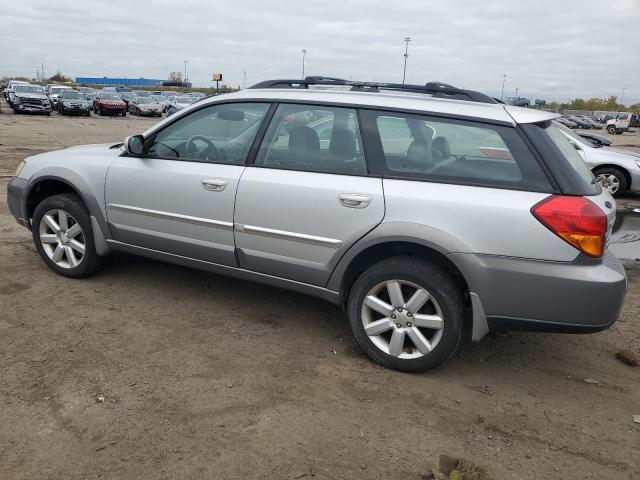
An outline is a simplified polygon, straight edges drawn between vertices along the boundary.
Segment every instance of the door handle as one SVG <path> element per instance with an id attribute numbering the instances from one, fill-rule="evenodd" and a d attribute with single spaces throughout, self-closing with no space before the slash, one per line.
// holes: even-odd
<path id="1" fill-rule="evenodd" d="M 207 190 L 215 191 L 219 192 L 224 190 L 227 184 L 227 180 L 221 179 L 202 179 L 201 183 L 203 188 Z"/>
<path id="2" fill-rule="evenodd" d="M 360 194 L 344 193 L 340 194 L 338 198 L 341 205 L 351 208 L 363 208 L 367 207 L 370 203 L 372 198 L 370 195 Z"/>

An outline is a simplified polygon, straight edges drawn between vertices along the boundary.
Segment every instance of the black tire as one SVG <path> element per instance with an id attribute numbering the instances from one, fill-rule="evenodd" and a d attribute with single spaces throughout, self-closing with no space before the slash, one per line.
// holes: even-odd
<path id="1" fill-rule="evenodd" d="M 616 134 L 616 127 L 611 125 L 607 127 L 607 132 L 610 134 Z"/>
<path id="2" fill-rule="evenodd" d="M 419 372 L 437 367 L 454 355 L 462 345 L 463 337 L 463 325 L 465 313 L 465 304 L 463 292 L 450 275 L 437 265 L 414 257 L 393 257 L 373 265 L 358 277 L 350 291 L 347 308 L 351 328 L 357 342 L 368 356 L 377 363 L 385 367 L 406 372 Z M 444 319 L 444 327 L 441 338 L 431 352 L 419 358 L 403 359 L 390 355 L 376 346 L 365 332 L 361 316 L 362 306 L 368 292 L 378 284 L 394 279 L 411 282 L 427 290 L 439 305 Z"/>
<path id="3" fill-rule="evenodd" d="M 626 177 L 623 171 L 614 167 L 606 167 L 593 170 L 596 176 L 601 175 L 611 175 L 615 177 L 618 181 L 618 190 L 614 193 L 612 193 L 612 196 L 617 197 L 623 196 L 627 193 L 628 187 L 628 182 Z"/>
<path id="4" fill-rule="evenodd" d="M 74 278 L 84 278 L 98 270 L 104 264 L 104 258 L 97 255 L 89 212 L 80 198 L 76 194 L 66 193 L 45 198 L 35 209 L 32 221 L 32 232 L 35 245 L 44 262 L 54 271 L 63 276 Z M 47 255 L 40 240 L 40 223 L 44 215 L 49 211 L 55 209 L 63 210 L 73 217 L 81 227 L 85 246 L 85 253 L 77 266 L 72 268 L 65 268 L 58 265 Z"/>
<path id="5" fill-rule="evenodd" d="M 46 114 L 47 116 L 51 116 L 51 111 L 47 111 Z"/>
<path id="6" fill-rule="evenodd" d="M 122 112 L 122 117 L 126 117 L 127 113 L 126 110 Z"/>

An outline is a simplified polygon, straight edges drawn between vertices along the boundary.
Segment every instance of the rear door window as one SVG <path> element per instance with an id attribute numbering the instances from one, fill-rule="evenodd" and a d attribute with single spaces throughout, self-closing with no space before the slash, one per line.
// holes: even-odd
<path id="1" fill-rule="evenodd" d="M 381 161 L 377 165 L 385 176 L 417 178 L 426 180 L 542 191 L 551 191 L 551 186 L 540 166 L 514 128 L 455 119 L 448 119 L 417 115 L 370 111 L 363 111 L 362 115 L 367 123 L 368 131 L 376 131 L 379 143 Z M 371 150 L 376 151 L 375 144 Z"/>

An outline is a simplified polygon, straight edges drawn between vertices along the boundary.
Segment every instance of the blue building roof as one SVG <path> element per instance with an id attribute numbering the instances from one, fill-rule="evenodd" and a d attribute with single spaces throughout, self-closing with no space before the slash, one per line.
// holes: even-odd
<path id="1" fill-rule="evenodd" d="M 76 83 L 99 85 L 130 86 L 161 86 L 167 80 L 138 78 L 121 78 L 99 77 L 76 77 L 75 80 Z"/>

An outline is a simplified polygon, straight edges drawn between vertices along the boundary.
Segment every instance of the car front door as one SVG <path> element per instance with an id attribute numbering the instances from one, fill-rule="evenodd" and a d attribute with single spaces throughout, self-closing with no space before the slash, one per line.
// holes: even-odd
<path id="1" fill-rule="evenodd" d="M 233 221 L 234 203 L 238 182 L 245 168 L 245 160 L 260 125 L 270 105 L 266 103 L 233 103 L 208 105 L 183 116 L 145 139 L 145 154 L 141 157 L 121 156 L 109 167 L 105 194 L 108 220 L 113 238 L 117 242 L 224 265 L 235 266 Z"/>
<path id="2" fill-rule="evenodd" d="M 241 266 L 246 269 L 315 285 L 324 285 L 338 260 L 351 245 L 382 221 L 384 214 L 384 203 L 381 178 L 368 174 L 356 111 L 352 109 L 305 105 L 280 104 L 276 111 L 263 140 L 253 165 L 249 165 L 241 178 L 236 199 L 235 228 L 236 247 Z"/>

